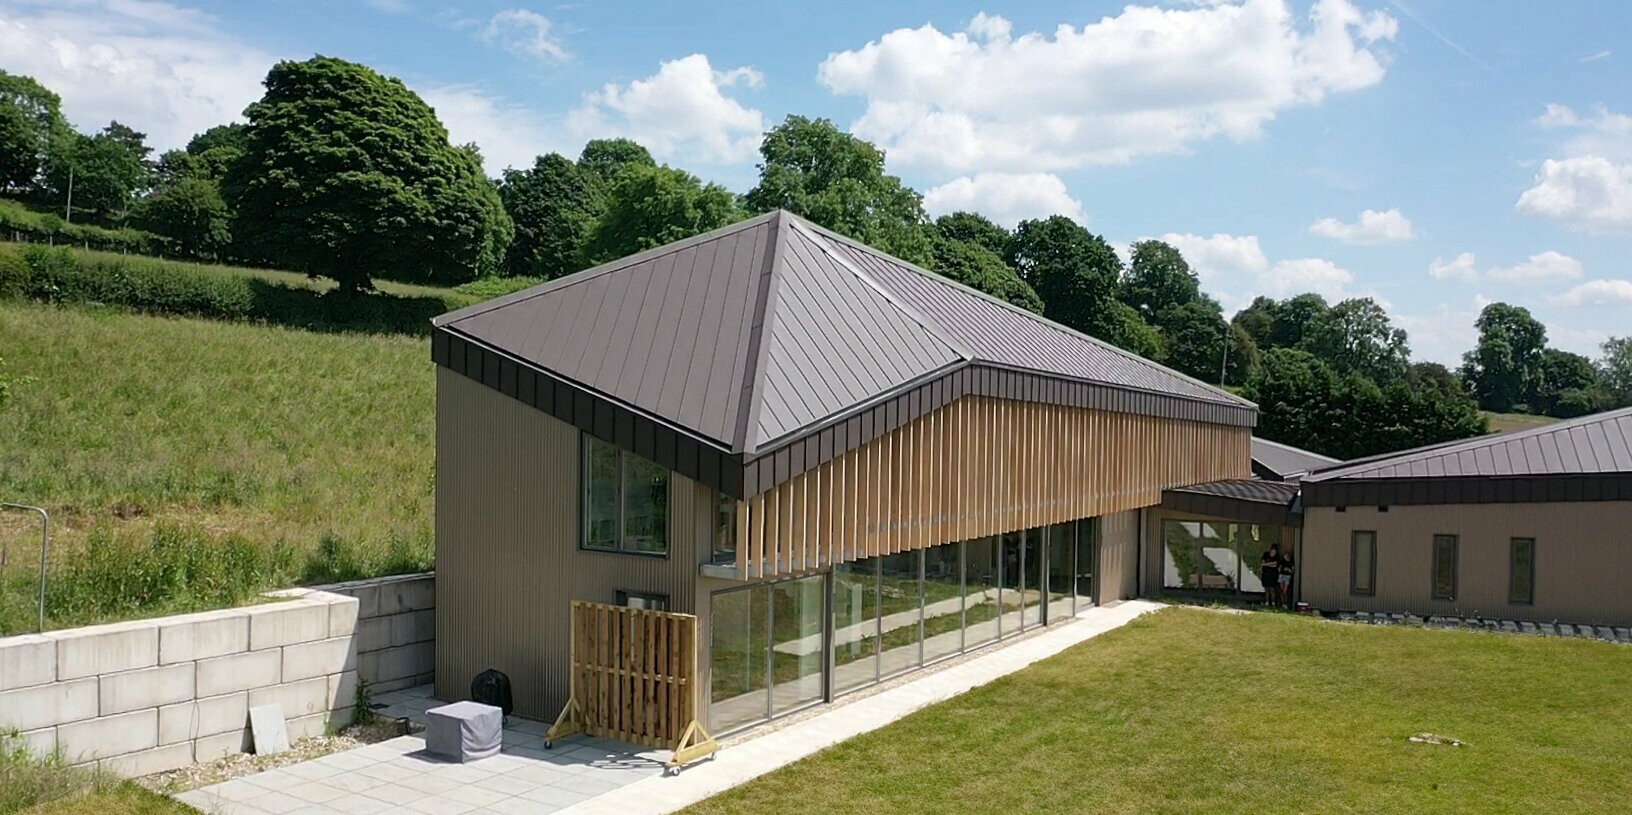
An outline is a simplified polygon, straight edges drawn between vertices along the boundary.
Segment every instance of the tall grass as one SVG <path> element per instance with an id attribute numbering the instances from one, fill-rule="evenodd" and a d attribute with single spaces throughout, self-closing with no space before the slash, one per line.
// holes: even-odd
<path id="1" fill-rule="evenodd" d="M 41 804 L 67 799 L 110 788 L 117 784 L 117 779 L 97 772 L 93 769 L 68 766 L 59 754 L 38 755 L 31 752 L 15 730 L 0 730 L 0 815 L 10 815 Z"/>
<path id="2" fill-rule="evenodd" d="M 53 562 L 48 594 L 49 625 L 55 626 L 237 603 L 262 589 L 429 568 L 432 548 L 433 373 L 423 338 L 315 333 L 262 325 L 153 317 L 113 311 L 0 301 L 0 349 L 15 387 L 0 415 L 0 500 L 41 504 L 53 513 Z M 0 634 L 32 629 L 36 527 L 29 515 L 0 514 L 0 540 L 10 552 L 0 578 Z"/>

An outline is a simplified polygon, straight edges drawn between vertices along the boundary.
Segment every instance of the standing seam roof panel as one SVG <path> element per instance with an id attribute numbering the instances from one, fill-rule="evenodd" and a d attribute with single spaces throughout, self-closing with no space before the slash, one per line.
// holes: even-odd
<path id="1" fill-rule="evenodd" d="M 693 357 L 682 391 L 678 416 L 683 425 L 692 426 L 701 421 L 708 394 L 721 363 L 717 350 L 721 333 L 728 287 L 734 270 L 745 268 L 742 258 L 753 254 L 758 230 L 744 236 L 739 232 L 729 264 L 716 263 L 707 270 L 707 279 L 703 286 L 702 310 L 693 346 Z"/>
<path id="2" fill-rule="evenodd" d="M 721 430 L 718 437 L 726 441 L 728 448 L 733 440 L 742 390 L 742 382 L 756 305 L 765 282 L 762 272 L 769 254 L 774 251 L 772 231 L 768 223 L 754 230 L 756 249 L 748 266 L 740 270 L 733 265 L 732 284 L 727 288 L 728 298 L 722 317 L 722 326 L 731 321 L 736 327 L 734 334 L 722 333 L 716 347 L 716 363 L 711 368 L 710 390 L 705 394 L 703 417 L 716 417 Z M 739 273 L 747 275 L 743 283 L 737 283 Z"/>
<path id="3" fill-rule="evenodd" d="M 694 316 L 701 312 L 709 276 L 705 271 L 713 268 L 721 257 L 732 257 L 743 236 L 739 233 L 727 238 L 701 245 L 686 262 L 688 267 L 681 273 L 682 260 L 676 259 L 676 278 L 687 282 L 678 296 L 672 293 L 664 298 L 664 314 L 667 318 L 671 311 L 675 312 L 673 336 L 664 344 L 662 334 L 655 334 L 660 349 L 654 356 L 665 360 L 662 383 L 650 396 L 642 389 L 643 401 L 655 401 L 659 413 L 676 417 L 683 410 L 683 399 L 695 360 L 694 351 L 703 324 Z"/>

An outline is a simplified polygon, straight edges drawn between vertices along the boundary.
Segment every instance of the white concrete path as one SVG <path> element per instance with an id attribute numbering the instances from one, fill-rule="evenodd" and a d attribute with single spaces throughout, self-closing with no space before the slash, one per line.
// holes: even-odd
<path id="1" fill-rule="evenodd" d="M 1163 607 L 1160 603 L 1136 600 L 1109 607 L 1094 607 L 1078 614 L 1077 619 L 1047 632 L 1013 644 L 998 647 L 976 658 L 853 702 L 839 704 L 822 713 L 721 751 L 713 758 L 683 770 L 679 775 L 646 777 L 561 810 L 559 815 L 660 815 L 673 812 L 763 775 L 846 739 L 876 729 L 920 709 L 951 698 L 1058 653 L 1071 646 L 1121 626 L 1139 616 Z"/>

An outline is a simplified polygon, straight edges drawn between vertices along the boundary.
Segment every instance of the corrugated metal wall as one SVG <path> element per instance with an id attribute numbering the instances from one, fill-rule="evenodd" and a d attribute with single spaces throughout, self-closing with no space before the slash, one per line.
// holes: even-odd
<path id="1" fill-rule="evenodd" d="M 1139 514 L 1137 509 L 1102 516 L 1100 523 L 1101 534 L 1100 549 L 1100 603 L 1136 597 L 1138 576 Z"/>
<path id="2" fill-rule="evenodd" d="M 713 520 L 711 491 L 679 475 L 670 479 L 670 556 L 662 558 L 582 551 L 578 546 L 579 430 L 468 378 L 438 367 L 436 463 L 436 694 L 443 699 L 466 699 L 471 678 L 485 668 L 497 668 L 511 677 L 517 714 L 553 720 L 568 696 L 569 608 L 572 600 L 613 602 L 618 589 L 667 594 L 673 611 L 694 612 L 697 565 L 708 552 Z"/>
<path id="3" fill-rule="evenodd" d="M 1621 625 L 1632 625 L 1632 502 L 1573 502 L 1567 503 L 1391 506 L 1386 513 L 1373 506 L 1350 506 L 1344 513 L 1327 506 L 1305 509 L 1302 598 L 1318 609 L 1473 615 L 1511 619 Z M 1534 605 L 1508 604 L 1510 540 L 1515 536 L 1536 539 Z M 1377 532 L 1376 596 L 1354 596 L 1349 593 L 1351 533 L 1359 529 Z M 1432 541 L 1435 534 L 1458 535 L 1458 597 L 1451 601 L 1432 598 Z"/>

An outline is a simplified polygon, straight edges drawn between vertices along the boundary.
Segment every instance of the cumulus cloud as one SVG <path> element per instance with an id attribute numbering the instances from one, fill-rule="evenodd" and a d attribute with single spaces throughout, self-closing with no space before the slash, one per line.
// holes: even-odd
<path id="1" fill-rule="evenodd" d="M 475 143 L 480 147 L 487 175 L 497 177 L 506 167 L 525 168 L 532 165 L 536 156 L 554 151 L 576 155 L 576 145 L 552 141 L 549 136 L 560 133 L 559 122 L 521 106 L 511 104 L 477 87 L 453 85 L 415 88 L 449 130 L 450 140 L 453 144 Z"/>
<path id="2" fill-rule="evenodd" d="M 996 173 L 979 173 L 972 177 L 961 177 L 926 192 L 922 203 L 931 217 L 962 210 L 977 211 L 1007 228 L 1014 228 L 1021 220 L 1063 215 L 1083 224 L 1086 218 L 1081 202 L 1070 195 L 1064 182 L 1055 175 L 1046 173 L 1018 174 Z"/>
<path id="3" fill-rule="evenodd" d="M 1583 276 L 1583 267 L 1579 261 L 1555 251 L 1548 250 L 1531 256 L 1523 262 L 1511 266 L 1494 268 L 1488 271 L 1487 276 L 1492 280 L 1511 282 L 1553 282 L 1577 279 Z"/>
<path id="4" fill-rule="evenodd" d="M 516 55 L 545 62 L 563 62 L 569 59 L 570 55 L 555 32 L 552 21 L 534 11 L 518 8 L 513 8 L 497 12 L 486 22 L 481 31 L 482 40 L 499 46 Z"/>
<path id="5" fill-rule="evenodd" d="M 62 96 L 64 115 L 80 129 L 95 130 L 116 119 L 148 134 L 150 144 L 159 150 L 183 146 L 193 135 L 212 126 L 240 118 L 242 110 L 261 95 L 261 83 L 275 56 L 221 33 L 213 16 L 200 11 L 148 0 L 89 0 L 39 5 L 13 5 L 0 9 L 0 65 L 10 72 L 30 75 Z"/>
<path id="6" fill-rule="evenodd" d="M 624 136 L 639 141 L 659 157 L 716 164 L 745 162 L 755 156 L 765 125 L 763 113 L 726 94 L 727 90 L 761 87 L 764 77 L 750 66 L 716 71 L 706 56 L 700 53 L 661 63 L 656 74 L 624 84 L 610 83 L 586 96 L 583 104 L 566 116 L 569 131 L 591 137 Z"/>
<path id="7" fill-rule="evenodd" d="M 1160 238 L 1180 251 L 1202 282 L 1203 288 L 1216 297 L 1227 307 L 1243 305 L 1256 295 L 1264 295 L 1279 299 L 1306 292 L 1313 292 L 1333 301 L 1355 296 L 1349 289 L 1354 280 L 1351 272 L 1324 258 L 1305 258 L 1285 259 L 1272 263 L 1261 247 L 1257 237 L 1216 234 L 1209 236 L 1168 232 Z"/>
<path id="8" fill-rule="evenodd" d="M 1632 117 L 1600 107 L 1584 116 L 1568 106 L 1549 104 L 1535 123 L 1544 129 L 1568 134 L 1560 146 L 1564 156 L 1545 160 L 1530 187 L 1521 194 L 1515 206 L 1522 213 L 1559 220 L 1575 228 L 1593 232 L 1611 232 L 1632 229 Z"/>
<path id="9" fill-rule="evenodd" d="M 1347 287 L 1353 282 L 1353 274 L 1329 260 L 1320 258 L 1302 258 L 1281 261 L 1259 276 L 1260 293 L 1273 297 L 1282 298 L 1305 292 L 1313 292 L 1321 295 L 1331 302 L 1351 297 Z"/>
<path id="10" fill-rule="evenodd" d="M 1622 279 L 1599 279 L 1585 282 L 1574 287 L 1553 299 L 1557 304 L 1573 307 L 1596 306 L 1625 306 L 1632 307 L 1632 280 Z"/>
<path id="11" fill-rule="evenodd" d="M 1477 280 L 1479 275 L 1474 254 L 1470 252 L 1462 252 L 1449 262 L 1437 257 L 1430 265 L 1428 271 L 1431 278 L 1443 280 L 1454 280 L 1466 282 L 1471 282 Z"/>
<path id="12" fill-rule="evenodd" d="M 1347 0 L 1318 0 L 1304 21 L 1294 16 L 1284 0 L 1244 0 L 1175 8 L 1128 6 L 1118 15 L 1079 27 L 1063 24 L 1050 33 L 1033 32 L 1014 36 L 1009 20 L 982 12 L 962 31 L 947 33 L 931 25 L 893 30 L 861 47 L 832 54 L 819 66 L 818 79 L 835 94 L 861 96 L 867 105 L 852 131 L 888 149 L 891 159 L 908 165 L 954 172 L 1044 172 L 1128 161 L 1146 155 L 1178 153 L 1210 138 L 1252 139 L 1283 110 L 1319 103 L 1329 95 L 1366 88 L 1381 82 L 1386 70 L 1379 43 L 1397 35 L 1398 21 L 1383 11 L 1362 12 Z"/>
<path id="13" fill-rule="evenodd" d="M 1397 313 L 1390 315 L 1393 322 L 1408 333 L 1413 356 L 1419 359 L 1436 362 L 1455 368 L 1460 363 L 1462 354 L 1475 346 L 1478 337 L 1473 324 L 1480 313 L 1491 301 L 1482 295 L 1476 295 L 1466 308 L 1443 302 L 1426 314 Z"/>
<path id="14" fill-rule="evenodd" d="M 1355 222 L 1349 223 L 1330 217 L 1319 219 L 1308 228 L 1312 234 L 1350 244 L 1369 245 L 1409 240 L 1415 237 L 1413 225 L 1397 208 L 1381 212 L 1368 209 L 1363 211 Z"/>

